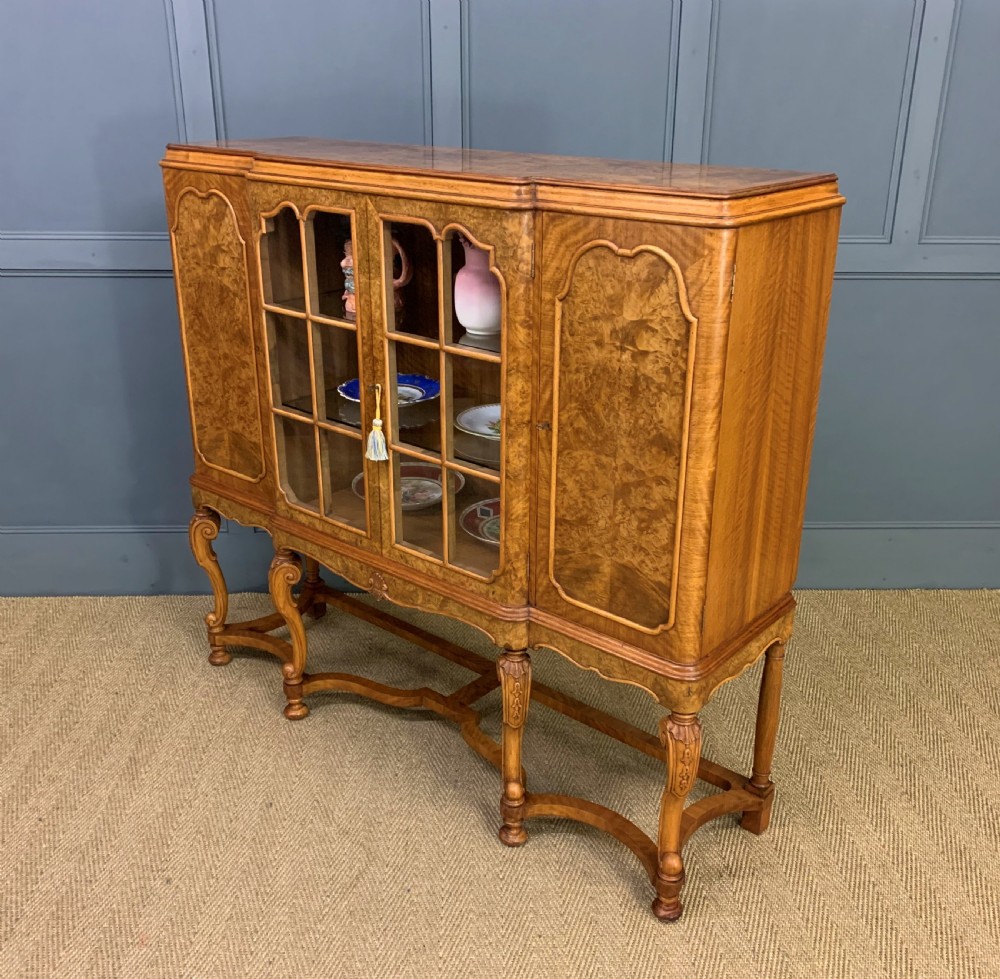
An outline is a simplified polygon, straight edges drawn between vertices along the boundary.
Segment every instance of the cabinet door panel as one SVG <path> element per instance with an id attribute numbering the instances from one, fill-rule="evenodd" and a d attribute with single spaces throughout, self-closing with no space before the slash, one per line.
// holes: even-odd
<path id="1" fill-rule="evenodd" d="M 538 510 L 536 604 L 565 618 L 649 649 L 663 649 L 680 618 L 690 628 L 696 596 L 680 594 L 682 564 L 685 584 L 700 560 L 687 534 L 686 506 L 695 405 L 695 364 L 715 355 L 727 258 L 718 232 L 624 221 L 545 215 L 542 249 L 540 395 L 539 399 Z M 696 430 L 696 484 L 705 482 L 701 454 L 708 446 L 701 428 Z M 700 352 L 703 315 L 709 331 L 708 358 Z M 696 525 L 705 515 L 695 510 Z"/>
<path id="2" fill-rule="evenodd" d="M 368 342 L 367 257 L 358 244 L 364 237 L 360 195 L 272 183 L 258 183 L 252 189 L 256 220 L 256 251 L 259 264 L 269 395 L 264 407 L 273 425 L 278 483 L 276 506 L 311 528 L 347 544 L 370 550 L 380 549 L 381 529 L 378 519 L 378 476 L 363 452 L 373 410 L 370 396 L 372 357 Z"/>
<path id="3" fill-rule="evenodd" d="M 695 349 L 696 327 L 676 260 L 654 245 L 625 250 L 608 241 L 588 242 L 570 261 L 565 282 L 555 301 L 552 498 L 549 573 L 553 585 L 567 601 L 653 633 L 671 626 L 676 588 L 676 560 L 690 399 L 690 361 Z"/>
<path id="4" fill-rule="evenodd" d="M 507 607 L 526 605 L 529 501 L 531 336 L 530 331 L 532 214 L 413 199 L 373 197 L 368 202 L 366 253 L 372 257 L 371 317 L 384 399 L 383 416 L 390 460 L 380 465 L 384 551 L 393 561 L 441 581 L 449 591 L 477 594 Z"/>
<path id="5" fill-rule="evenodd" d="M 253 484 L 261 480 L 267 471 L 264 459 L 248 273 L 248 246 L 242 235 L 232 201 L 222 189 L 185 186 L 178 190 L 174 199 L 171 237 L 182 337 L 188 381 L 193 437 L 196 454 L 205 466 Z"/>

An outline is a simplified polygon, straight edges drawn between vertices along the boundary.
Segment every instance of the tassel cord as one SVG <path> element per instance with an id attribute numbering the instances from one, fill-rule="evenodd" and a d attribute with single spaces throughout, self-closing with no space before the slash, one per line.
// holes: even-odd
<path id="1" fill-rule="evenodd" d="M 380 384 L 375 385 L 376 406 L 372 429 L 368 435 L 366 457 L 373 461 L 388 461 L 387 445 L 383 429 L 383 424 L 381 416 L 381 392 L 382 388 Z"/>

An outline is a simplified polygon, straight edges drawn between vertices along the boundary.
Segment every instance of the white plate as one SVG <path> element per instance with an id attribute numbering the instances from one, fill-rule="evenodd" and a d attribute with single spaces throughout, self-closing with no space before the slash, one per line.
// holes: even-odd
<path id="1" fill-rule="evenodd" d="M 496 440 L 500 440 L 501 412 L 501 404 L 489 404 L 476 406 L 463 411 L 457 416 L 455 424 L 462 431 L 472 435 Z"/>

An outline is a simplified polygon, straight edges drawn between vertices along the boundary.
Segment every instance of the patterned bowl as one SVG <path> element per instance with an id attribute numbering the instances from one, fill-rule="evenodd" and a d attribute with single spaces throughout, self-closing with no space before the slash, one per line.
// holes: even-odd
<path id="1" fill-rule="evenodd" d="M 400 462 L 400 491 L 402 499 L 401 505 L 403 512 L 410 512 L 427 508 L 440 504 L 443 493 L 440 467 L 420 462 Z M 365 495 L 364 472 L 357 475 L 352 482 L 352 489 L 357 496 L 363 499 Z M 459 493 L 465 487 L 465 477 L 460 473 L 451 470 L 450 474 L 454 493 Z"/>
<path id="2" fill-rule="evenodd" d="M 477 502 L 464 510 L 459 517 L 459 524 L 466 533 L 475 538 L 488 544 L 499 546 L 500 540 L 500 501 L 498 497 Z"/>

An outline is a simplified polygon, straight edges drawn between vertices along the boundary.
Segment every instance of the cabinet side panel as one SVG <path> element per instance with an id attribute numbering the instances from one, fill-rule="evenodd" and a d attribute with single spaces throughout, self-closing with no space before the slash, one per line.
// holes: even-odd
<path id="1" fill-rule="evenodd" d="M 727 359 L 710 548 L 703 650 L 715 648 L 787 594 L 795 581 L 804 514 L 807 482 L 834 265 L 840 208 L 742 228 L 737 241 L 736 274 Z"/>
<path id="2" fill-rule="evenodd" d="M 250 296 L 247 243 L 241 233 L 229 187 L 205 189 L 192 185 L 178 187 L 171 203 L 171 242 L 196 457 L 207 467 L 253 483 L 260 481 L 266 473 Z"/>

